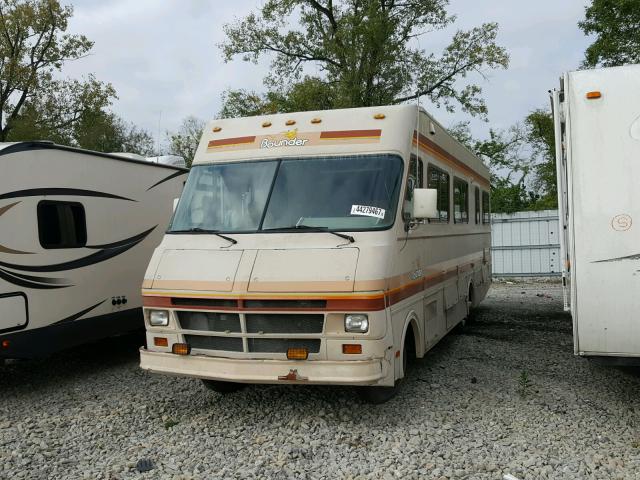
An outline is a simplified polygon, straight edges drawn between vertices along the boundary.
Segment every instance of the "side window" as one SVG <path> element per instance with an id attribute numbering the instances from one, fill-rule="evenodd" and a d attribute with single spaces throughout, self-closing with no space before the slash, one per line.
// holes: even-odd
<path id="1" fill-rule="evenodd" d="M 491 220 L 490 215 L 490 197 L 488 192 L 484 191 L 482 193 L 482 219 L 483 219 L 482 223 L 485 224 L 489 224 Z"/>
<path id="2" fill-rule="evenodd" d="M 469 198 L 468 191 L 469 187 L 467 182 L 459 178 L 454 178 L 454 223 L 469 223 Z"/>
<path id="3" fill-rule="evenodd" d="M 412 177 L 418 181 L 415 185 L 415 188 L 423 188 L 424 184 L 423 162 L 422 159 L 417 159 L 417 167 L 416 164 L 416 158 L 413 154 L 410 160 L 409 171 L 408 173 L 410 177 Z"/>
<path id="4" fill-rule="evenodd" d="M 437 207 L 439 212 L 439 216 L 437 219 L 429 221 L 439 221 L 444 223 L 448 223 L 449 219 L 450 205 L 449 200 L 450 178 L 449 174 L 442 170 L 430 164 L 428 165 L 427 178 L 427 188 L 438 190 L 438 194 Z"/>
<path id="5" fill-rule="evenodd" d="M 74 202 L 46 201 L 41 201 L 38 205 L 37 209 L 39 236 L 41 246 L 46 249 L 79 248 L 86 246 L 87 238 L 86 219 L 84 207 L 80 203 Z"/>
<path id="6" fill-rule="evenodd" d="M 475 219 L 475 224 L 480 224 L 481 222 L 481 210 L 480 195 L 480 191 L 479 187 L 475 187 L 474 193 L 474 197 Z"/>
<path id="7" fill-rule="evenodd" d="M 410 159 L 407 184 L 403 209 L 403 217 L 405 221 L 410 219 L 412 211 L 413 199 L 413 189 L 418 188 L 423 188 L 423 163 L 422 159 L 418 159 L 413 154 Z"/>

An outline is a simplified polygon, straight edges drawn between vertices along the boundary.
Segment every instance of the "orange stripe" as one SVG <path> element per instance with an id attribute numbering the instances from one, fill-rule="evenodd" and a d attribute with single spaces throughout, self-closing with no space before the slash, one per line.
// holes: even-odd
<path id="1" fill-rule="evenodd" d="M 243 311 L 301 310 L 306 311 L 377 311 L 382 310 L 423 291 L 457 276 L 459 272 L 468 271 L 474 267 L 475 263 L 468 263 L 455 268 L 425 277 L 379 294 L 362 296 L 354 295 L 340 298 L 330 297 L 322 298 L 328 302 L 325 308 L 247 308 L 243 306 L 242 297 L 230 298 L 218 298 L 222 300 L 237 300 L 237 306 L 231 307 L 217 307 L 194 305 L 183 305 L 177 306 L 172 304 L 172 297 L 164 296 L 143 295 L 143 306 L 148 307 L 157 307 L 200 310 Z M 282 296 L 269 296 L 265 295 L 263 299 L 282 299 Z M 296 297 L 297 300 L 304 300 L 304 297 Z M 215 295 L 207 299 L 216 299 Z M 187 296 L 180 296 L 180 298 L 190 298 Z M 250 299 L 257 299 L 253 295 Z M 315 295 L 312 299 L 319 299 Z"/>
<path id="2" fill-rule="evenodd" d="M 208 143 L 208 148 L 214 148 L 218 147 L 238 145 L 251 143 L 255 142 L 256 136 L 246 136 L 242 137 L 228 138 L 225 139 L 213 140 Z"/>
<path id="3" fill-rule="evenodd" d="M 381 135 L 381 130 L 379 129 L 377 130 L 355 130 L 333 131 L 325 131 L 320 133 L 320 139 L 341 139 L 364 138 L 379 138 Z"/>
<path id="4" fill-rule="evenodd" d="M 465 173 L 473 177 L 480 183 L 489 188 L 490 184 L 489 180 L 460 160 L 443 149 L 434 142 L 422 134 L 419 135 L 419 145 L 421 148 L 453 166 Z M 413 143 L 417 144 L 416 137 L 417 132 L 414 132 Z"/>

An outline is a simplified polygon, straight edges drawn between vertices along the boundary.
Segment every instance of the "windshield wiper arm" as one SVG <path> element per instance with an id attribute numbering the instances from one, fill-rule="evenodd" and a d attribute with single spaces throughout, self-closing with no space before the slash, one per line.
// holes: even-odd
<path id="1" fill-rule="evenodd" d="M 166 233 L 173 234 L 186 234 L 190 233 L 197 234 L 212 234 L 230 242 L 234 245 L 238 243 L 237 240 L 222 234 L 217 230 L 205 229 L 198 227 L 194 227 L 189 229 L 177 230 L 171 230 Z"/>
<path id="2" fill-rule="evenodd" d="M 321 232 L 326 232 L 347 240 L 351 243 L 355 243 L 355 238 L 349 235 L 329 230 L 327 227 L 314 226 L 306 225 L 292 225 L 294 226 L 276 228 L 264 229 L 261 231 L 280 231 L 303 230 Z"/>

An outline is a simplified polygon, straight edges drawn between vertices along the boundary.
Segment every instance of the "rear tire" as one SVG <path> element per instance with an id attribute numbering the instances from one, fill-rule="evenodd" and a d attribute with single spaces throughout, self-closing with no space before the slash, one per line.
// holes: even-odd
<path id="1" fill-rule="evenodd" d="M 218 393 L 227 394 L 235 392 L 241 390 L 247 386 L 242 383 L 229 382 L 213 380 L 202 379 L 204 386 L 209 389 Z"/>
<path id="2" fill-rule="evenodd" d="M 415 341 L 413 332 L 413 328 L 409 326 L 405 339 L 402 352 L 403 370 L 403 378 L 396 380 L 393 387 L 373 386 L 357 387 L 359 397 L 363 402 L 371 404 L 381 404 L 386 402 L 395 396 L 401 389 L 408 375 L 410 363 L 415 359 Z"/>
<path id="3" fill-rule="evenodd" d="M 473 323 L 475 319 L 475 310 L 474 306 L 475 300 L 475 293 L 474 289 L 473 284 L 470 284 L 469 289 L 467 300 L 468 306 L 468 313 L 466 319 L 466 325 Z"/>

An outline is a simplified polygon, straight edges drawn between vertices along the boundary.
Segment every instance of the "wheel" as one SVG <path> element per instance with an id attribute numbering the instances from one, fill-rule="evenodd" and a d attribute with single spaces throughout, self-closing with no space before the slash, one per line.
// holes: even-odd
<path id="1" fill-rule="evenodd" d="M 229 382 L 213 380 L 201 379 L 206 388 L 219 393 L 224 394 L 232 393 L 240 390 L 246 387 L 246 385 L 242 383 Z"/>
<path id="2" fill-rule="evenodd" d="M 373 386 L 358 387 L 358 394 L 362 401 L 372 404 L 381 404 L 386 402 L 395 396 L 401 389 L 408 375 L 410 362 L 415 359 L 415 342 L 412 328 L 410 325 L 405 338 L 402 354 L 403 374 L 403 378 L 396 380 L 393 387 Z"/>
<path id="3" fill-rule="evenodd" d="M 475 310 L 474 306 L 475 300 L 475 294 L 473 284 L 470 284 L 469 289 L 467 300 L 467 309 L 468 313 L 464 323 L 467 324 L 473 323 L 475 319 Z"/>

